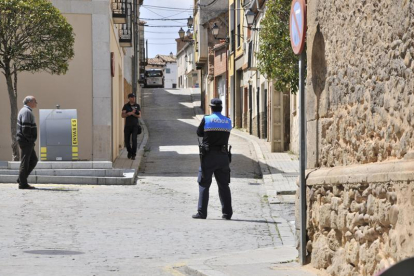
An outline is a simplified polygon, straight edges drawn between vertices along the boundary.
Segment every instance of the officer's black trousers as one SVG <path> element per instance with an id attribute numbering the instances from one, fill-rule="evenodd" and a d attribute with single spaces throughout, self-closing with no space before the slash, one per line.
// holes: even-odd
<path id="1" fill-rule="evenodd" d="M 230 172 L 229 161 L 227 153 L 221 151 L 211 150 L 203 157 L 202 168 L 199 169 L 198 181 L 199 185 L 199 192 L 198 213 L 203 217 L 207 217 L 207 212 L 209 197 L 209 189 L 211 185 L 212 181 L 212 177 L 214 173 L 214 175 L 219 189 L 219 195 L 222 207 L 222 213 L 230 218 L 233 213 L 231 201 L 231 192 L 229 187 L 230 179 Z"/>
<path id="2" fill-rule="evenodd" d="M 138 126 L 136 125 L 132 126 L 125 126 L 124 129 L 124 135 L 125 145 L 129 154 L 135 156 L 137 151 L 137 144 Z M 131 144 L 131 135 L 132 137 L 132 147 Z"/>
<path id="3" fill-rule="evenodd" d="M 34 149 L 34 144 L 30 145 L 26 144 L 19 144 L 21 151 L 21 162 L 19 172 L 19 179 L 18 177 L 19 186 L 27 186 L 28 184 L 27 178 L 33 170 L 37 164 L 38 160 L 36 153 Z"/>

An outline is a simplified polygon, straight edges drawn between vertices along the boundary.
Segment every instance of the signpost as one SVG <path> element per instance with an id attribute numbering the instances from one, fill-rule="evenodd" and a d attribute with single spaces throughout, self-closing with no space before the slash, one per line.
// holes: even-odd
<path id="1" fill-rule="evenodd" d="M 300 103 L 299 101 L 300 109 L 300 261 L 302 265 L 306 264 L 306 182 L 305 178 L 306 160 L 306 131 L 305 108 L 305 91 L 304 87 L 305 75 L 305 70 L 306 52 L 304 48 L 306 36 L 306 4 L 305 0 L 293 0 L 291 5 L 290 22 L 290 36 L 292 48 L 296 55 L 300 55 L 299 60 L 299 81 Z"/>

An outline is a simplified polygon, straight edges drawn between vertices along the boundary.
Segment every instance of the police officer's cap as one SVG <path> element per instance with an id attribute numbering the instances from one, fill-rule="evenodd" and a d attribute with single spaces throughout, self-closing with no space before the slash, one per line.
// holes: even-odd
<path id="1" fill-rule="evenodd" d="M 222 102 L 221 100 L 217 98 L 213 98 L 211 101 L 210 106 L 215 106 L 213 107 L 218 106 L 222 106 Z"/>
<path id="2" fill-rule="evenodd" d="M 130 93 L 129 95 L 128 93 L 128 98 L 135 98 L 136 97 L 134 93 Z"/>

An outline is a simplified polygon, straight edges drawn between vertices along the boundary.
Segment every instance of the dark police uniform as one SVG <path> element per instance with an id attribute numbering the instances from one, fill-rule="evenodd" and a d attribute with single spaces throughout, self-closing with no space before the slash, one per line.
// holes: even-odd
<path id="1" fill-rule="evenodd" d="M 219 195 L 222 207 L 223 218 L 230 219 L 233 213 L 231 201 L 231 192 L 229 187 L 230 179 L 229 157 L 227 152 L 229 136 L 232 128 L 232 124 L 230 119 L 222 115 L 221 112 L 213 112 L 213 114 L 204 117 L 197 130 L 197 135 L 203 138 L 204 153 L 198 175 L 199 191 L 198 213 L 192 217 L 205 219 L 207 216 L 207 210 L 209 198 L 209 190 L 212 180 L 213 173 L 219 188 Z M 221 100 L 217 99 L 212 99 L 212 105 L 216 104 L 221 106 Z"/>
<path id="2" fill-rule="evenodd" d="M 128 155 L 132 157 L 135 157 L 137 150 L 137 144 L 138 126 L 139 120 L 137 117 L 133 116 L 129 116 L 125 118 L 124 137 L 126 148 L 127 146 Z M 125 110 L 127 114 L 128 113 L 135 110 L 135 114 L 138 115 L 140 114 L 140 106 L 137 104 L 130 105 L 132 104 L 128 103 L 126 104 L 125 104 L 122 110 Z M 132 135 L 132 148 L 131 145 L 130 141 Z"/>

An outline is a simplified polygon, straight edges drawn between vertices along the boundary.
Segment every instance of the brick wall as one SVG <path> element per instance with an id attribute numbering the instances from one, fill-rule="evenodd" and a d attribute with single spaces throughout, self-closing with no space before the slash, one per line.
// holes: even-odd
<path id="1" fill-rule="evenodd" d="M 226 73 L 226 55 L 227 47 L 221 44 L 220 46 L 216 46 L 215 48 L 214 65 L 214 76 L 218 76 L 222 74 Z"/>

